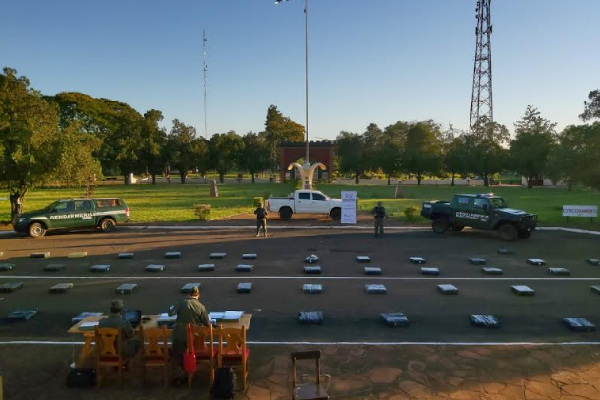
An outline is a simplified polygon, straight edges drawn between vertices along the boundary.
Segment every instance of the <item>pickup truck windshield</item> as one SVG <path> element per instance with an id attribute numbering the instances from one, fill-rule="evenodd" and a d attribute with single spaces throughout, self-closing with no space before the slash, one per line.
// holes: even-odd
<path id="1" fill-rule="evenodd" d="M 491 198 L 490 200 L 492 207 L 492 208 L 496 209 L 505 208 L 507 207 L 505 200 L 502 198 Z"/>

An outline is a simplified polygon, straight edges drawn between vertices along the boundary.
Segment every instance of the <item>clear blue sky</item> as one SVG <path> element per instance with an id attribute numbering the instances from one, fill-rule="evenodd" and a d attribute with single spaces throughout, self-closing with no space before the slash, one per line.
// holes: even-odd
<path id="1" fill-rule="evenodd" d="M 295 0 L 276 6 L 272 0 L 1 0 L 0 5 L 0 66 L 11 66 L 31 79 L 32 85 L 46 94 L 75 91 L 126 102 L 142 113 L 151 108 L 163 110 L 167 126 L 176 117 L 203 132 L 202 31 L 207 29 L 209 61 L 209 134 L 234 130 L 239 133 L 263 130 L 267 107 L 272 103 L 297 122 L 304 123 L 304 0 Z M 474 48 L 475 0 L 310 0 L 310 131 L 312 137 L 333 138 L 342 130 L 361 132 L 372 121 L 383 127 L 399 120 L 431 119 L 463 129 L 468 128 Z M 494 28 L 492 39 L 495 119 L 512 129 L 514 121 L 521 117 L 528 103 L 537 106 L 544 116 L 558 123 L 558 128 L 577 122 L 589 90 L 600 89 L 600 0 L 492 0 L 492 20 Z"/>

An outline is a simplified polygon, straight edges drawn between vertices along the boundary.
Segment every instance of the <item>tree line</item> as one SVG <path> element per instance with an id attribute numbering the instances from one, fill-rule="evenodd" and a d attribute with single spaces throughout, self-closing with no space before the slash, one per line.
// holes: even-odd
<path id="1" fill-rule="evenodd" d="M 468 131 L 460 131 L 451 126 L 445 131 L 432 120 L 416 122 L 397 122 L 382 129 L 372 122 L 362 134 L 342 131 L 336 138 L 336 150 L 338 169 L 341 173 L 354 176 L 356 184 L 368 172 L 382 172 L 391 183 L 389 178 L 408 175 L 415 177 L 420 186 L 423 176 L 450 177 L 452 186 L 456 176 L 479 176 L 487 187 L 494 175 L 505 171 L 514 172 L 526 178 L 529 189 L 544 178 L 566 183 L 571 190 L 577 183 L 600 190 L 600 89 L 589 93 L 589 101 L 584 101 L 584 111 L 580 116 L 584 124 L 567 126 L 561 133 L 556 131 L 556 124 L 543 117 L 535 107 L 529 105 L 522 118 L 514 123 L 514 135 L 512 139 L 506 126 L 482 118 Z"/>

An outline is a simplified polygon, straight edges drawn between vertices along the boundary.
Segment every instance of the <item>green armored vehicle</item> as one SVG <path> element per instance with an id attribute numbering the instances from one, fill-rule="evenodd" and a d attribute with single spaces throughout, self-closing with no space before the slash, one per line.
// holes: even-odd
<path id="1" fill-rule="evenodd" d="M 130 214 L 129 208 L 123 200 L 115 198 L 106 198 L 104 199 L 71 199 L 59 200 L 41 210 L 25 213 L 17 216 L 13 222 L 15 232 L 27 233 L 33 238 L 43 237 L 47 231 L 92 228 L 97 228 L 105 232 L 111 231 L 118 223 L 129 222 Z"/>
<path id="2" fill-rule="evenodd" d="M 523 239 L 529 238 L 531 234 L 537 225 L 537 215 L 514 209 L 508 208 L 508 204 L 503 198 L 489 194 L 459 194 L 454 196 L 451 202 L 442 201 L 424 202 L 422 206 L 421 216 L 432 220 L 432 229 L 439 234 L 443 234 L 448 230 L 461 231 L 465 226 L 483 230 L 496 230 L 502 240 L 511 241 L 518 238 Z"/>

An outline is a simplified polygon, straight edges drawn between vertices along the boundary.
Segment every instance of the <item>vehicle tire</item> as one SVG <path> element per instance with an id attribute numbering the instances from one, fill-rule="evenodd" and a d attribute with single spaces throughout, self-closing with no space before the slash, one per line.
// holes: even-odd
<path id="1" fill-rule="evenodd" d="M 513 225 L 509 224 L 505 224 L 500 227 L 498 232 L 501 240 L 508 241 L 513 241 L 517 239 L 518 237 L 518 232 L 517 228 Z"/>
<path id="2" fill-rule="evenodd" d="M 518 232 L 518 238 L 521 239 L 526 239 L 530 238 L 532 231 L 522 230 Z"/>
<path id="3" fill-rule="evenodd" d="M 46 232 L 46 229 L 43 224 L 42 224 L 38 222 L 35 222 L 29 225 L 29 236 L 32 238 L 39 238 L 44 236 Z"/>
<path id="4" fill-rule="evenodd" d="M 450 224 L 448 220 L 447 219 L 439 218 L 441 219 L 437 219 L 432 222 L 432 227 L 433 231 L 437 234 L 443 234 L 450 228 Z"/>
<path id="5" fill-rule="evenodd" d="M 452 225 L 451 230 L 455 232 L 459 232 L 463 230 L 465 227 L 466 226 L 458 225 Z"/>
<path id="6" fill-rule="evenodd" d="M 330 212 L 330 216 L 332 220 L 337 221 L 339 221 L 341 218 L 341 209 L 339 208 L 333 208 Z"/>
<path id="7" fill-rule="evenodd" d="M 114 220 L 110 218 L 106 218 L 102 220 L 101 220 L 99 224 L 99 227 L 102 232 L 109 232 L 114 228 L 116 224 Z"/>
<path id="8" fill-rule="evenodd" d="M 292 217 L 293 212 L 292 211 L 289 207 L 285 207 L 281 209 L 280 209 L 279 213 L 280 219 L 285 220 L 290 220 Z"/>

